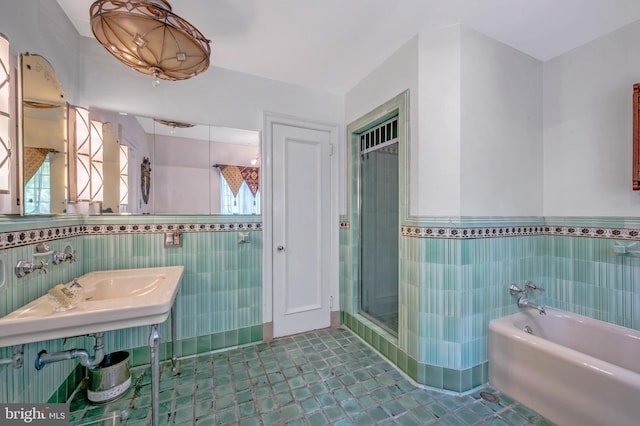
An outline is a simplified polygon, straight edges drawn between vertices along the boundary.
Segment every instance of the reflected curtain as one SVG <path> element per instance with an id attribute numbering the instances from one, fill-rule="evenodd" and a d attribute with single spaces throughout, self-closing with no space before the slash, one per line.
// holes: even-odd
<path id="1" fill-rule="evenodd" d="M 25 185 L 32 178 L 42 165 L 45 160 L 48 153 L 53 150 L 46 148 L 24 147 L 24 167 L 24 179 Z"/>
<path id="2" fill-rule="evenodd" d="M 243 178 L 240 166 L 226 165 L 220 165 L 219 167 L 222 174 L 233 193 L 236 198 L 240 188 L 243 182 Z"/>
<path id="3" fill-rule="evenodd" d="M 236 198 L 240 188 L 245 181 L 254 197 L 259 189 L 259 167 L 248 167 L 233 165 L 221 165 L 218 166 L 222 174 L 233 193 Z"/>
<path id="4" fill-rule="evenodd" d="M 259 168 L 255 167 L 244 167 L 241 173 L 244 180 L 247 184 L 250 190 L 254 197 L 259 189 Z"/>

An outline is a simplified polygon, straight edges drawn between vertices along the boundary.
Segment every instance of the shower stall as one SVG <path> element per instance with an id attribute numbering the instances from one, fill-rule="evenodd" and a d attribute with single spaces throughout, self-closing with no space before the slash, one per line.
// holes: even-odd
<path id="1" fill-rule="evenodd" d="M 393 334 L 398 335 L 398 268 L 399 220 L 399 167 L 398 144 L 398 119 L 394 117 L 379 124 L 359 135 L 360 167 L 360 298 L 360 313 L 372 320 Z"/>

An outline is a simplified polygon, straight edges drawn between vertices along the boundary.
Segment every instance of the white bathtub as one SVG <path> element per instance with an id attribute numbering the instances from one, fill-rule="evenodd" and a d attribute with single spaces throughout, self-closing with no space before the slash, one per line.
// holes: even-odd
<path id="1" fill-rule="evenodd" d="M 558 310 L 546 308 L 547 315 L 540 315 L 533 309 L 491 321 L 489 325 L 489 384 L 560 425 L 593 426 L 610 425 L 640 425 L 640 332 L 582 316 Z M 527 326 L 531 328 L 532 335 L 523 330 Z"/>

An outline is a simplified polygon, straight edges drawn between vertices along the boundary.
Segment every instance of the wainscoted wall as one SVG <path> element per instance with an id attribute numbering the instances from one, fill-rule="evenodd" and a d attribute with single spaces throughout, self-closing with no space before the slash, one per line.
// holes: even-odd
<path id="1" fill-rule="evenodd" d="M 7 219 L 0 224 L 0 254 L 6 279 L 5 285 L 0 288 L 0 317 L 45 293 L 49 288 L 94 270 L 180 265 L 186 266 L 177 299 L 178 319 L 178 357 L 262 340 L 262 233 L 260 217 L 160 216 L 105 216 L 81 218 L 55 218 L 42 221 L 26 219 Z M 39 372 L 32 365 L 41 348 L 51 352 L 79 347 L 92 349 L 93 338 L 77 337 L 25 345 L 25 365 L 18 370 L 5 366 L 0 368 L 0 402 L 26 402 L 65 401 L 82 375 L 74 360 L 49 365 Z M 47 240 L 52 250 L 63 250 L 68 244 L 77 250 L 78 262 L 50 265 L 49 274 L 34 274 L 18 279 L 12 271 L 17 260 L 32 260 L 35 244 Z M 148 347 L 149 326 L 104 333 L 107 351 L 130 350 L 133 366 L 148 362 Z M 176 229 L 183 231 L 183 248 L 163 248 L 163 232 Z M 160 326 L 161 341 L 170 342 L 169 323 Z M 11 357 L 12 348 L 0 348 L 0 357 Z M 160 348 L 166 359 L 170 354 L 170 346 L 165 342 Z M 246 243 L 239 243 L 239 232 L 247 234 Z M 71 233 L 73 237 L 61 238 Z"/>
<path id="2" fill-rule="evenodd" d="M 397 339 L 358 314 L 358 296 L 354 270 L 358 265 L 352 249 L 355 236 L 351 224 L 342 218 L 340 236 L 340 265 L 342 321 L 422 385 L 462 392 L 487 382 L 487 329 L 489 320 L 516 312 L 515 300 L 506 291 L 510 282 L 522 284 L 529 279 L 545 288 L 545 292 L 535 297 L 537 302 L 640 330 L 640 257 L 614 254 L 614 245 L 640 242 L 640 219 L 506 218 L 468 218 L 457 221 L 430 219 L 416 221 L 400 230 L 400 331 Z M 6 279 L 0 290 L 0 317 L 44 293 L 47 289 L 93 270 L 185 264 L 185 271 L 178 299 L 178 354 L 182 356 L 262 340 L 262 258 L 262 232 L 258 218 L 242 217 L 224 221 L 207 216 L 155 217 L 111 217 L 26 219 L 4 219 L 0 221 L 0 259 Z M 80 337 L 25 345 L 25 364 L 19 371 L 7 366 L 0 367 L 0 402 L 65 401 L 83 374 L 74 360 L 53 364 L 38 372 L 33 367 L 34 358 L 41 349 L 51 352 L 79 347 L 91 348 L 94 339 Z M 17 260 L 34 260 L 34 245 L 46 240 L 54 250 L 63 250 L 68 244 L 78 251 L 78 262 L 50 265 L 48 274 L 34 274 L 18 279 L 12 272 Z M 107 350 L 131 350 L 134 365 L 148 362 L 148 326 L 105 333 Z M 171 228 L 185 231 L 183 249 L 163 249 L 162 232 Z M 238 243 L 238 231 L 249 234 L 249 243 Z M 0 357 L 11 357 L 12 348 L 0 348 Z M 169 339 L 168 325 L 160 328 L 164 343 Z M 161 347 L 167 358 L 169 349 L 166 343 Z"/>
<path id="3" fill-rule="evenodd" d="M 614 245 L 627 246 L 635 242 L 639 242 L 633 249 L 640 249 L 640 219 L 611 218 L 583 220 L 579 219 L 569 220 L 554 217 L 547 219 L 549 232 L 555 235 L 565 235 L 561 238 L 550 238 L 548 248 L 545 252 L 548 278 L 548 288 L 544 295 L 548 305 L 612 323 L 640 330 L 640 257 L 640 253 L 619 255 L 614 252 Z"/>
<path id="4" fill-rule="evenodd" d="M 620 219 L 524 218 L 466 218 L 453 223 L 446 219 L 431 219 L 418 221 L 402 228 L 400 239 L 400 332 L 397 340 L 358 314 L 358 295 L 352 272 L 355 267 L 351 242 L 355 238 L 348 223 L 344 222 L 341 228 L 341 252 L 349 256 L 341 261 L 341 291 L 344 296 L 343 311 L 344 322 L 418 382 L 433 387 L 460 392 L 469 390 L 486 382 L 488 378 L 487 351 L 487 331 L 489 320 L 516 312 L 515 299 L 508 294 L 508 285 L 513 282 L 522 285 L 528 279 L 545 288 L 545 292 L 535 296 L 536 302 L 634 328 L 640 329 L 640 259 L 627 254 L 622 256 L 613 253 L 614 244 L 627 244 L 639 240 L 640 221 Z"/>

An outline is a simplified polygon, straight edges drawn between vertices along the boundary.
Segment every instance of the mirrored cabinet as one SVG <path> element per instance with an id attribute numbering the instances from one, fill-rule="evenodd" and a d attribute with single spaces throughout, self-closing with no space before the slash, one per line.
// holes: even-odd
<path id="1" fill-rule="evenodd" d="M 60 82 L 52 67 L 44 57 L 34 54 L 24 54 L 20 56 L 22 89 L 22 153 L 23 215 L 64 213 L 66 208 L 67 150 L 67 105 L 64 91 Z"/>

